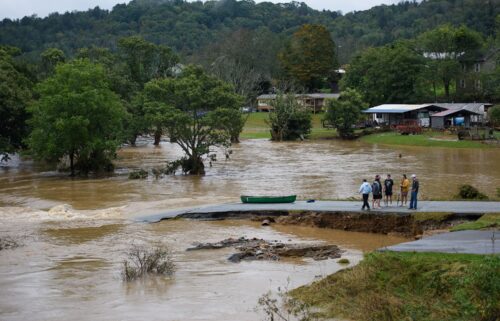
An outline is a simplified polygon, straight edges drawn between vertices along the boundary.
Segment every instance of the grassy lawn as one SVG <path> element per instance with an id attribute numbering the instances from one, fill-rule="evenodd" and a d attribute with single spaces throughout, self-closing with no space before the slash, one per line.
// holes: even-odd
<path id="1" fill-rule="evenodd" d="M 242 139 L 271 138 L 268 124 L 266 122 L 270 113 L 260 112 L 258 113 L 250 113 L 246 122 L 244 129 L 240 136 Z M 336 131 L 331 129 L 327 129 L 322 127 L 322 122 L 323 114 L 316 114 L 312 116 L 312 124 L 313 126 L 311 132 L 310 139 L 325 139 L 332 138 L 336 137 Z"/>
<path id="2" fill-rule="evenodd" d="M 455 226 L 451 229 L 451 231 L 474 230 L 478 230 L 486 228 L 496 227 L 500 227 L 500 213 L 489 213 L 491 214 L 486 214 L 482 216 L 477 220 L 473 222 L 468 222 Z"/>
<path id="3" fill-rule="evenodd" d="M 330 318 L 339 317 L 357 321 L 380 320 L 414 320 L 465 321 L 496 320 L 500 313 L 500 256 L 490 256 L 432 253 L 412 253 L 377 252 L 366 255 L 363 261 L 358 265 L 329 276 L 324 279 L 289 292 L 293 297 L 315 308 L 319 308 L 320 317 Z"/>
<path id="4" fill-rule="evenodd" d="M 456 136 L 443 135 L 441 132 L 426 132 L 420 135 L 403 135 L 393 132 L 384 133 L 374 134 L 362 137 L 361 140 L 368 143 L 378 144 L 399 145 L 433 147 L 467 148 L 489 148 L 491 146 L 475 141 L 465 141 L 451 140 L 456 138 Z"/>

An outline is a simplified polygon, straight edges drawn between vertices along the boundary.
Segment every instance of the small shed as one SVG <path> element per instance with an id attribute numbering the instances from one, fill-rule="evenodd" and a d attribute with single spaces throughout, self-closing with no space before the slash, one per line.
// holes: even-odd
<path id="1" fill-rule="evenodd" d="M 442 129 L 454 126 L 455 125 L 454 120 L 458 118 L 463 118 L 463 126 L 468 129 L 471 125 L 471 116 L 476 116 L 481 115 L 478 113 L 465 108 L 463 109 L 451 109 L 447 110 L 431 115 L 431 124 L 432 128 L 438 129 Z"/>

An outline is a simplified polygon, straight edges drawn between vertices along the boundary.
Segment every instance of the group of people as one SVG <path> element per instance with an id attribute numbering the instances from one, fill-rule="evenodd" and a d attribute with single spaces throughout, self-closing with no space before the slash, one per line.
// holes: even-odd
<path id="1" fill-rule="evenodd" d="M 366 179 L 363 179 L 363 182 L 360 187 L 359 192 L 363 197 L 363 203 L 362 210 L 366 209 L 370 211 L 369 199 L 369 195 L 372 194 L 372 208 L 374 209 L 381 208 L 380 202 L 384 196 L 386 206 L 392 205 L 393 197 L 393 190 L 394 182 L 389 173 L 383 183 L 381 183 L 380 175 L 376 175 L 372 184 L 368 183 Z M 399 186 L 400 190 L 398 197 L 398 203 L 401 202 L 400 206 L 406 206 L 409 192 L 410 192 L 410 200 L 409 209 L 417 210 L 417 198 L 419 190 L 419 182 L 415 174 L 412 175 L 412 182 L 408 179 L 406 174 L 404 174 Z"/>

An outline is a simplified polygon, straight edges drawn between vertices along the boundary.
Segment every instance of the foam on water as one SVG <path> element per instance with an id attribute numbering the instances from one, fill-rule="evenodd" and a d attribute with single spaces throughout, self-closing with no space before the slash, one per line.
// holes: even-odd
<path id="1" fill-rule="evenodd" d="M 6 222 L 10 221 L 17 222 L 21 221 L 28 222 L 64 221 L 71 220 L 91 220 L 114 219 L 123 219 L 124 217 L 123 210 L 126 206 L 94 210 L 76 210 L 67 204 L 63 204 L 52 207 L 48 210 L 43 210 L 26 207 L 0 207 L 0 221 Z"/>

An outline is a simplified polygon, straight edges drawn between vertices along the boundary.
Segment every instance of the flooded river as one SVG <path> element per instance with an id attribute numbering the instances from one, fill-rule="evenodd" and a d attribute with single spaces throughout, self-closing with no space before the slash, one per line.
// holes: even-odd
<path id="1" fill-rule="evenodd" d="M 225 161 L 222 154 L 203 177 L 172 176 L 159 179 L 128 180 L 127 171 L 137 168 L 151 169 L 180 156 L 180 151 L 173 145 L 164 142 L 159 149 L 150 145 L 120 150 L 116 175 L 104 178 L 73 179 L 31 162 L 14 159 L 6 166 L 0 167 L 0 237 L 11 236 L 23 245 L 18 248 L 0 251 L 0 320 L 260 320 L 260 315 L 254 311 L 259 297 L 268 291 L 286 286 L 293 288 L 334 272 L 341 268 L 335 261 L 287 260 L 275 262 L 254 262 L 228 263 L 227 258 L 235 249 L 184 251 L 195 242 L 219 241 L 229 237 L 255 237 L 286 242 L 326 243 L 339 245 L 344 251 L 343 255 L 354 264 L 360 260 L 363 252 L 404 241 L 397 237 L 292 226 L 261 227 L 255 223 L 244 221 L 206 222 L 183 220 L 166 221 L 155 224 L 132 223 L 135 217 L 182 207 L 237 201 L 240 194 L 298 194 L 300 198 L 329 199 L 355 197 L 361 178 L 391 172 L 397 179 L 401 173 L 417 173 L 421 179 L 422 196 L 428 198 L 450 198 L 461 184 L 470 183 L 491 196 L 500 185 L 500 150 L 457 150 L 447 149 L 391 148 L 354 142 L 331 141 L 275 144 L 264 140 L 249 140 L 233 147 L 232 159 Z M 120 271 L 128 249 L 134 244 L 154 244 L 158 242 L 168 245 L 178 269 L 172 278 L 156 278 L 130 283 L 121 282 Z"/>
<path id="2" fill-rule="evenodd" d="M 262 227 L 258 224 L 244 221 L 211 222 L 178 220 L 161 222 L 156 224 L 140 224 L 108 219 L 94 221 L 51 217 L 51 220 L 23 226 L 3 221 L 0 234 L 23 235 L 19 239 L 25 245 L 15 249 L 0 251 L 0 320 L 229 320 L 259 320 L 261 316 L 255 310 L 259 297 L 268 291 L 287 286 L 291 289 L 332 273 L 342 267 L 334 260 L 317 261 L 309 260 L 288 260 L 273 262 L 256 261 L 252 262 L 231 263 L 226 260 L 235 249 L 184 251 L 195 242 L 217 241 L 230 237 L 254 237 L 285 242 L 308 243 L 326 242 L 340 245 L 346 252 L 341 256 L 349 259 L 352 265 L 360 260 L 364 251 L 405 241 L 397 237 L 299 227 Z M 172 278 L 155 278 L 128 283 L 122 282 L 120 276 L 122 262 L 131 244 L 155 244 L 159 242 L 169 245 L 178 270 Z"/>
<path id="3" fill-rule="evenodd" d="M 183 207 L 203 204 L 236 201 L 241 194 L 253 195 L 258 194 L 296 194 L 303 199 L 343 199 L 356 196 L 362 178 L 370 179 L 376 174 L 391 173 L 398 182 L 402 173 L 418 174 L 421 184 L 420 198 L 448 199 L 457 193 L 458 186 L 468 183 L 477 187 L 484 193 L 493 196 L 500 185 L 500 149 L 459 149 L 404 147 L 385 147 L 354 142 L 326 141 L 287 143 L 274 143 L 264 140 L 248 140 L 233 147 L 233 154 L 228 162 L 222 154 L 212 168 L 207 168 L 207 175 L 202 177 L 171 176 L 157 180 L 152 177 L 145 180 L 128 180 L 126 173 L 129 169 L 161 167 L 165 161 L 177 159 L 182 153 L 175 145 L 164 143 L 158 148 L 148 145 L 142 147 L 122 149 L 119 154 L 117 174 L 112 177 L 97 179 L 72 179 L 64 175 L 38 167 L 29 162 L 13 161 L 11 167 L 0 167 L 0 206 L 26 206 L 45 209 L 61 204 L 68 204 L 77 209 L 99 209 L 112 207 L 127 206 L 126 211 L 132 215 L 144 214 L 176 207 Z"/>

